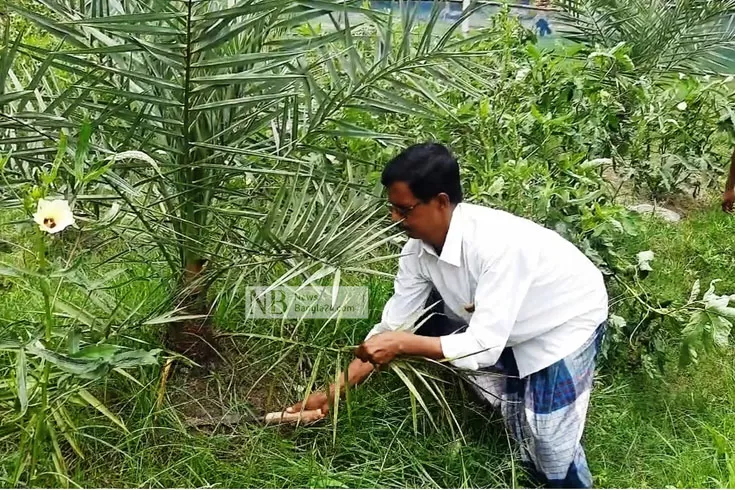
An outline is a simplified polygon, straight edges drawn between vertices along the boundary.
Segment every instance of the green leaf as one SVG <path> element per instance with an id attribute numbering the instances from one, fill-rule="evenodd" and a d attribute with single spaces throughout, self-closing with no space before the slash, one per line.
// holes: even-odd
<path id="1" fill-rule="evenodd" d="M 80 39 L 80 35 L 78 31 L 69 28 L 49 18 L 26 9 L 14 3 L 6 2 L 5 5 L 8 9 L 17 13 L 23 18 L 33 21 L 46 30 L 59 38 L 64 38 L 69 42 L 77 46 L 83 47 L 84 46 Z"/>
<path id="2" fill-rule="evenodd" d="M 16 362 L 16 382 L 18 395 L 21 411 L 21 415 L 25 414 L 28 408 L 28 402 L 27 383 L 26 379 L 27 375 L 27 363 L 25 351 L 22 347 L 18 352 Z"/>
<path id="3" fill-rule="evenodd" d="M 693 303 L 694 302 L 699 298 L 700 290 L 700 282 L 698 278 L 693 285 L 689 298 L 689 303 Z"/>
<path id="4" fill-rule="evenodd" d="M 69 332 L 67 337 L 68 349 L 69 353 L 72 355 L 80 351 L 81 331 L 77 328 L 72 328 Z"/>
<path id="5" fill-rule="evenodd" d="M 105 344 L 100 344 L 96 345 L 92 345 L 84 348 L 75 353 L 70 354 L 70 357 L 74 359 L 97 360 L 108 362 L 112 360 L 116 353 L 123 349 L 121 346 Z"/>
<path id="6" fill-rule="evenodd" d="M 611 314 L 609 318 L 609 325 L 619 331 L 622 331 L 627 325 L 627 321 L 623 317 L 613 314 Z"/>
<path id="7" fill-rule="evenodd" d="M 254 103 L 267 101 L 280 100 L 297 95 L 297 92 L 283 92 L 281 93 L 271 94 L 251 96 L 234 99 L 229 99 L 193 106 L 190 110 L 194 112 L 216 109 L 220 109 L 232 107 L 237 107 L 241 108 L 247 105 L 252 106 Z"/>
<path id="8" fill-rule="evenodd" d="M 333 428 L 332 441 L 333 445 L 336 445 L 337 430 L 340 393 L 341 390 L 335 388 L 334 393 L 334 397 L 332 401 L 333 417 Z M 341 353 L 338 352 L 336 362 L 335 369 L 334 386 L 339 388 L 340 384 L 340 376 L 342 369 L 341 357 Z"/>
<path id="9" fill-rule="evenodd" d="M 96 379 L 105 373 L 109 369 L 106 365 L 98 360 L 93 361 L 81 359 L 76 359 L 69 356 L 46 349 L 40 341 L 35 342 L 37 343 L 27 345 L 26 349 L 28 353 L 35 355 L 54 365 L 63 371 L 79 376 L 86 379 Z"/>
<path id="10" fill-rule="evenodd" d="M 89 148 L 91 134 L 92 132 L 92 125 L 88 122 L 84 122 L 80 130 L 77 142 L 74 163 L 74 175 L 78 182 L 82 182 L 84 178 L 84 170 L 85 162 Z"/>
<path id="11" fill-rule="evenodd" d="M 712 342 L 716 348 L 726 348 L 729 344 L 729 339 L 732 327 L 732 323 L 722 317 L 717 316 L 710 317 L 713 329 L 712 330 Z"/>
<path id="12" fill-rule="evenodd" d="M 66 302 L 58 298 L 56 298 L 54 302 L 54 306 L 57 311 L 79 322 L 92 328 L 95 323 L 95 319 L 91 314 L 72 304 Z"/>
<path id="13" fill-rule="evenodd" d="M 292 60 L 307 53 L 307 50 L 290 50 L 288 51 L 270 51 L 264 52 L 248 53 L 210 59 L 205 59 L 192 64 L 192 68 L 228 68 L 265 62 L 273 62 L 279 60 Z"/>
<path id="14" fill-rule="evenodd" d="M 490 196 L 497 196 L 501 194 L 505 185 L 505 181 L 502 175 L 496 178 L 491 185 L 485 192 Z"/>
<path id="15" fill-rule="evenodd" d="M 124 423 L 115 415 L 100 401 L 84 388 L 80 388 L 78 391 L 79 396 L 91 406 L 97 410 L 114 423 L 123 429 L 126 433 L 130 433 L 129 432 Z"/>
<path id="16" fill-rule="evenodd" d="M 331 308 L 335 308 L 336 303 L 339 291 L 340 282 L 341 276 L 341 269 L 338 268 L 335 272 L 334 276 L 334 280 L 331 295 L 332 293 L 332 299 Z"/>
<path id="17" fill-rule="evenodd" d="M 653 270 L 650 263 L 654 260 L 655 256 L 654 252 L 650 251 L 645 251 L 637 253 L 638 268 L 642 271 L 651 271 Z"/>
<path id="18" fill-rule="evenodd" d="M 275 7 L 283 3 L 282 0 L 268 0 L 255 3 L 250 0 L 239 1 L 237 6 L 225 9 L 219 9 L 192 16 L 192 21 L 196 22 L 204 20 L 219 20 L 225 18 L 234 18 L 242 16 L 246 14 L 259 13 L 265 11 L 267 12 L 269 8 Z"/>
<path id="19" fill-rule="evenodd" d="M 7 104 L 13 101 L 34 93 L 34 90 L 21 90 L 23 91 L 12 92 L 8 93 L 0 94 L 0 106 Z"/>
<path id="20" fill-rule="evenodd" d="M 82 459 L 84 459 L 84 454 L 78 444 L 72 433 L 76 428 L 71 424 L 70 420 L 71 420 L 63 405 L 58 405 L 51 412 L 54 419 L 62 434 L 76 454 Z"/>
<path id="21" fill-rule="evenodd" d="M 146 386 L 133 376 L 120 367 L 116 367 L 112 370 L 140 387 L 143 387 Z"/>
<path id="22" fill-rule="evenodd" d="M 428 417 L 433 427 L 437 430 L 438 429 L 434 420 L 432 414 L 421 395 L 414 384 L 400 366 L 395 362 L 390 364 L 391 370 L 396 373 L 401 380 L 408 389 L 411 394 L 421 406 Z M 416 415 L 414 413 L 414 419 L 416 419 Z"/>
<path id="23" fill-rule="evenodd" d="M 54 465 L 57 472 L 65 477 L 67 476 L 67 470 L 65 462 L 58 440 L 55 429 L 52 424 L 46 422 L 45 426 L 52 444 L 53 450 L 51 454 Z"/>
<path id="24" fill-rule="evenodd" d="M 130 24 L 141 24 L 152 21 L 160 21 L 182 19 L 187 17 L 187 12 L 152 12 L 150 13 L 140 13 L 128 15 L 114 15 L 95 18 L 90 18 L 79 20 L 64 22 L 61 24 L 70 25 L 104 25 L 121 23 Z"/>
<path id="25" fill-rule="evenodd" d="M 39 273 L 31 269 L 25 268 L 2 262 L 0 262 L 0 277 L 4 276 L 7 277 L 22 277 L 27 276 L 37 278 L 46 278 L 47 276 Z"/>
<path id="26" fill-rule="evenodd" d="M 157 355 L 162 351 L 159 349 L 155 349 L 150 351 L 140 350 L 136 350 L 128 351 L 116 354 L 110 363 L 117 368 L 121 369 L 125 369 L 149 365 L 158 365 Z"/>
<path id="27" fill-rule="evenodd" d="M 154 318 L 143 323 L 145 325 L 154 325 L 165 324 L 183 321 L 188 320 L 208 318 L 208 315 L 181 315 L 177 316 L 172 314 L 172 312 Z"/>
<path id="28" fill-rule="evenodd" d="M 219 75 L 212 75 L 204 77 L 193 78 L 191 82 L 203 85 L 197 90 L 202 90 L 208 87 L 218 85 L 228 85 L 249 82 L 257 82 L 266 80 L 271 81 L 287 81 L 303 79 L 303 75 L 292 73 L 275 74 L 252 72 L 243 72 L 231 73 Z"/>

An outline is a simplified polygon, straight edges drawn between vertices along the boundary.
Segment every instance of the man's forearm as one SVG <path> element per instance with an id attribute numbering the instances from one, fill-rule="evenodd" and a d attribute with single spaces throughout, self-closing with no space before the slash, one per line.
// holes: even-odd
<path id="1" fill-rule="evenodd" d="M 444 359 L 440 338 L 436 337 L 421 336 L 402 332 L 397 338 L 397 352 L 399 355 L 423 357 L 434 359 Z M 357 385 L 366 379 L 374 368 L 373 362 L 366 362 L 356 357 L 349 365 L 347 371 L 347 381 L 350 387 Z M 330 387 L 330 399 L 334 399 L 335 389 L 339 388 L 340 395 L 344 393 L 345 377 L 345 373 L 340 373 L 339 384 L 332 384 Z"/>
<path id="2" fill-rule="evenodd" d="M 735 149 L 732 154 L 731 159 L 730 168 L 726 184 L 725 191 L 732 191 L 735 187 Z"/>
<path id="3" fill-rule="evenodd" d="M 400 348 L 401 355 L 426 357 L 432 359 L 443 359 L 444 357 L 440 339 L 439 337 L 433 337 L 410 334 L 406 334 L 401 341 Z"/>

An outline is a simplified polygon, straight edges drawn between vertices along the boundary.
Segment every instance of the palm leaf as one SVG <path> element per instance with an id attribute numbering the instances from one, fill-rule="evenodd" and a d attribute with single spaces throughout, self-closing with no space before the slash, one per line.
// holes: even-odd
<path id="1" fill-rule="evenodd" d="M 735 54 L 735 27 L 732 22 L 735 11 L 735 1 L 725 0 L 714 2 L 706 0 L 694 0 L 683 2 L 673 2 L 668 0 L 560 0 L 556 3 L 561 10 L 557 15 L 567 38 L 591 46 L 613 47 L 624 41 L 630 49 L 630 57 L 639 71 L 664 72 L 692 70 L 699 71 L 706 70 L 712 65 L 719 65 L 723 56 Z"/>

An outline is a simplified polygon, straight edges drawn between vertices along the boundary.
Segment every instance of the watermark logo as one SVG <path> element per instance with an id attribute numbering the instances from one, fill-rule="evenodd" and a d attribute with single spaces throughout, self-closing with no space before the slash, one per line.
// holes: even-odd
<path id="1" fill-rule="evenodd" d="M 282 286 L 275 288 L 264 286 L 246 287 L 246 310 L 251 318 L 269 318 L 273 319 L 290 318 L 314 318 L 327 319 L 331 318 L 360 319 L 368 317 L 368 288 L 360 286 L 349 286 L 339 287 L 334 295 L 334 288 L 330 286 L 309 286 L 300 288 L 295 286 Z"/>

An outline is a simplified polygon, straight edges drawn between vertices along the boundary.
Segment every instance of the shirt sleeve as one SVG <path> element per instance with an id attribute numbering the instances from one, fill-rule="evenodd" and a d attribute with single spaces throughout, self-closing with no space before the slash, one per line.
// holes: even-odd
<path id="1" fill-rule="evenodd" d="M 475 309 L 466 332 L 440 337 L 444 357 L 458 368 L 474 370 L 495 365 L 505 347 L 528 291 L 533 281 L 538 255 L 524 247 L 510 245 L 493 263 L 484 267 L 479 277 L 475 295 Z"/>
<path id="2" fill-rule="evenodd" d="M 398 272 L 394 282 L 394 293 L 385 305 L 380 323 L 374 326 L 365 339 L 366 340 L 379 333 L 400 330 L 411 330 L 423 309 L 431 291 L 431 282 L 420 272 L 418 253 L 411 247 L 409 242 L 403 249 L 399 264 Z"/>

